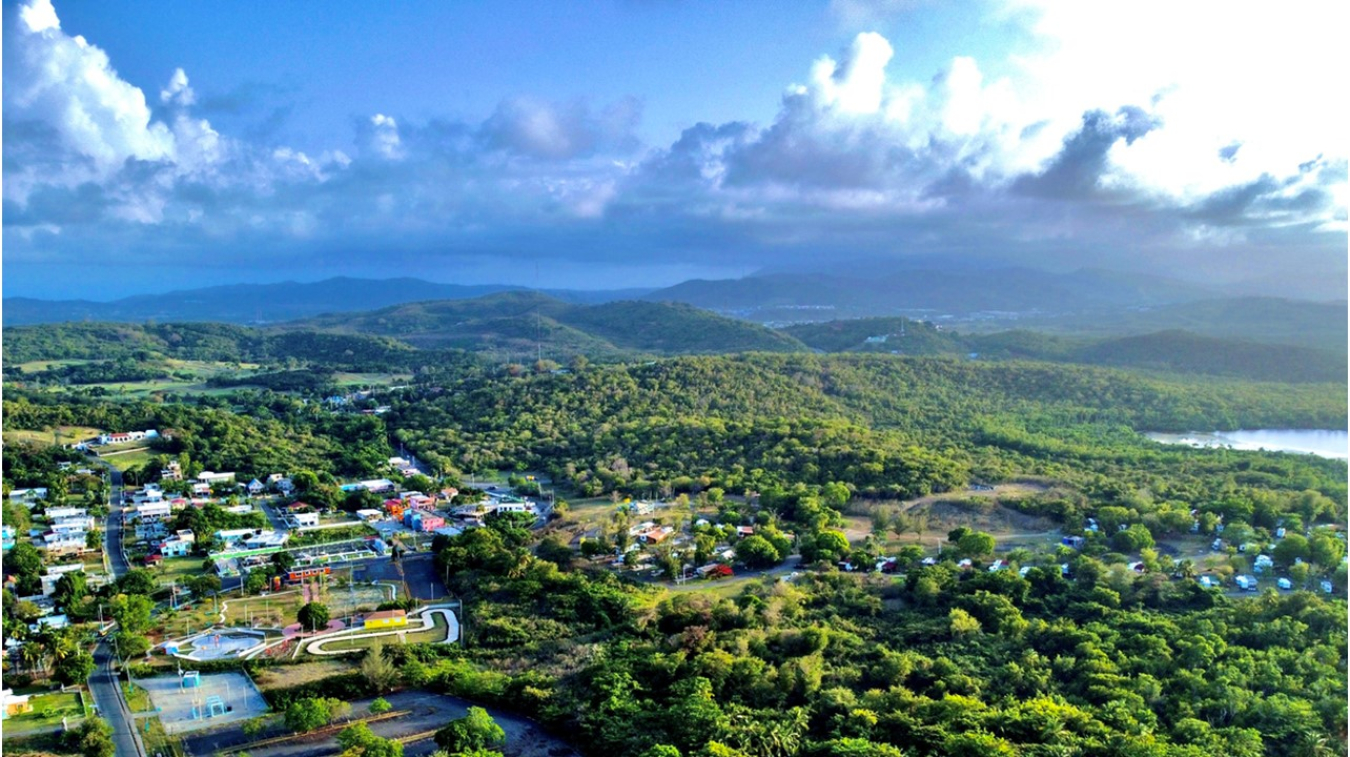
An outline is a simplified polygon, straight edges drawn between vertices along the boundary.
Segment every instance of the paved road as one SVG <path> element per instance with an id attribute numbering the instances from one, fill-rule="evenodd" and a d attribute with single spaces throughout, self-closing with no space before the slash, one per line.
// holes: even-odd
<path id="1" fill-rule="evenodd" d="M 90 460 L 106 468 L 109 475 L 109 510 L 104 527 L 104 551 L 108 559 L 113 578 L 118 578 L 127 573 L 131 567 L 127 559 L 123 543 L 123 516 L 122 507 L 123 477 L 121 471 L 106 461 L 96 457 L 89 457 Z"/>
<path id="2" fill-rule="evenodd" d="M 113 666 L 114 659 L 110 643 L 106 640 L 99 643 L 95 650 L 95 669 L 88 682 L 99 716 L 113 727 L 112 737 L 117 757 L 145 757 L 145 752 L 139 736 L 132 725 L 132 719 L 122 694 Z"/>

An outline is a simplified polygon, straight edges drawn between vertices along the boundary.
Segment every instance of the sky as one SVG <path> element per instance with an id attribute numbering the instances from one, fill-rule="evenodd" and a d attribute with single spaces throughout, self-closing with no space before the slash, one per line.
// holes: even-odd
<path id="1" fill-rule="evenodd" d="M 587 289 L 666 286 L 686 280 L 879 260 L 1136 271 L 1299 296 L 1345 296 L 1347 248 L 1346 4 L 1325 2 L 1083 2 L 1079 0 L 840 0 L 728 3 L 638 0 L 585 3 L 484 3 L 60 2 L 30 0 L 3 4 L 3 295 L 103 300 L 186 287 L 350 276 Z"/>

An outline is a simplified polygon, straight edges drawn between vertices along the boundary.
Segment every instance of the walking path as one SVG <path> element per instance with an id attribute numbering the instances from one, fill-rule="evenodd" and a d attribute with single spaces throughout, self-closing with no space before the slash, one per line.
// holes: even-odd
<path id="1" fill-rule="evenodd" d="M 311 654 L 322 656 L 350 653 L 351 649 L 330 650 L 325 648 L 330 643 L 351 641 L 359 639 L 389 636 L 433 630 L 435 626 L 435 618 L 438 614 L 445 619 L 447 626 L 446 638 L 435 643 L 453 643 L 459 640 L 460 634 L 459 621 L 449 606 L 440 605 L 423 608 L 415 615 L 409 615 L 407 626 L 387 630 L 356 634 L 342 633 L 321 636 L 309 642 L 306 651 Z M 414 621 L 419 623 L 414 627 Z"/>

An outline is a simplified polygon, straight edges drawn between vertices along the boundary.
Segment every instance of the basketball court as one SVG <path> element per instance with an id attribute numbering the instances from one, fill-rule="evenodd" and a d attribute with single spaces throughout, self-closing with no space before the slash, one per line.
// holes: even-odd
<path id="1" fill-rule="evenodd" d="M 250 719 L 266 713 L 269 708 L 261 694 L 245 674 L 236 672 L 210 674 L 187 671 L 182 674 L 135 680 L 135 684 L 146 689 L 167 733 L 174 734 L 206 729 Z"/>

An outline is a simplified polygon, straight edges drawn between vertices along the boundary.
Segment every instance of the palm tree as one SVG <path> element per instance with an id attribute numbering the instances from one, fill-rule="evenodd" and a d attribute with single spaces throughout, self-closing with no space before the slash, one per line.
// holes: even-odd
<path id="1" fill-rule="evenodd" d="M 41 669 L 46 657 L 46 653 L 42 646 L 35 639 L 31 639 L 20 647 L 19 653 L 22 664 L 24 668 L 27 672 L 32 673 Z"/>

